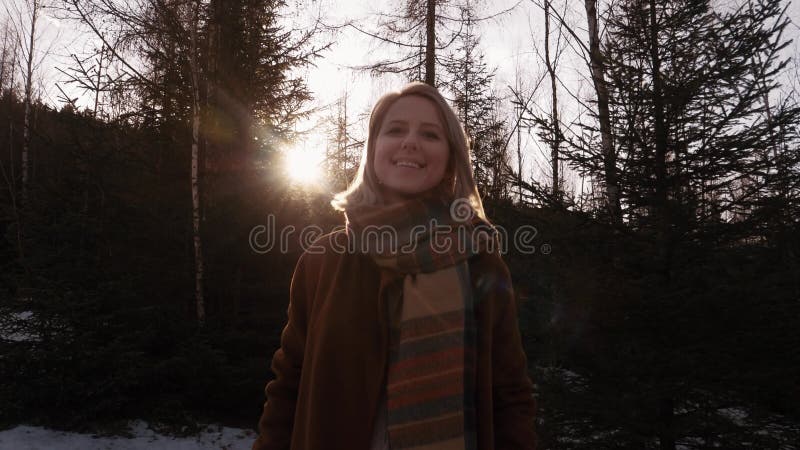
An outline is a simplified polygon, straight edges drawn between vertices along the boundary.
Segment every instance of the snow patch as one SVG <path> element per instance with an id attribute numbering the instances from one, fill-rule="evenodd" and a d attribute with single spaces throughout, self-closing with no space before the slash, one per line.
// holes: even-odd
<path id="1" fill-rule="evenodd" d="M 728 419 L 732 422 L 738 426 L 744 426 L 747 424 L 746 420 L 749 414 L 746 410 L 742 408 L 732 407 L 722 408 L 717 410 L 718 414 Z"/>
<path id="2" fill-rule="evenodd" d="M 15 342 L 21 342 L 30 341 L 34 342 L 39 341 L 38 336 L 24 332 L 21 329 L 20 323 L 25 323 L 33 320 L 33 311 L 24 311 L 22 312 L 2 313 L 4 314 L 9 314 L 5 320 L 4 328 L 0 328 L 0 340 L 5 340 Z"/>
<path id="3" fill-rule="evenodd" d="M 134 421 L 129 423 L 128 428 L 133 437 L 99 437 L 94 435 L 51 430 L 45 428 L 22 425 L 0 432 L 0 449 L 29 450 L 43 450 L 47 449 L 60 450 L 74 449 L 91 450 L 149 450 L 154 448 L 166 450 L 249 450 L 257 435 L 251 430 L 226 427 L 215 425 L 207 426 L 199 435 L 190 437 L 172 437 L 155 432 L 144 421 Z"/>

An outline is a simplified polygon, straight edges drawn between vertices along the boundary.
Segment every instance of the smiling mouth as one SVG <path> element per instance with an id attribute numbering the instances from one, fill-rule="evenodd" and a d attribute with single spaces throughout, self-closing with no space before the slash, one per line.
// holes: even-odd
<path id="1" fill-rule="evenodd" d="M 425 166 L 421 164 L 416 162 L 403 160 L 399 160 L 401 161 L 396 161 L 394 164 L 398 167 L 403 167 L 416 169 L 420 169 L 424 167 Z"/>

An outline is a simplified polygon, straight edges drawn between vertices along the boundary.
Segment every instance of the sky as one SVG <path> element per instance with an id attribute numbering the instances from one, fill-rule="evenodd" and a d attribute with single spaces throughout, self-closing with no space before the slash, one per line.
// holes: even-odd
<path id="1" fill-rule="evenodd" d="M 305 136 L 286 151 L 296 154 L 294 167 L 306 167 L 319 161 L 325 152 L 324 118 L 330 114 L 330 107 L 347 91 L 352 133 L 363 138 L 366 133 L 367 115 L 372 104 L 386 91 L 400 87 L 405 81 L 396 76 L 375 77 L 352 68 L 374 62 L 391 53 L 392 47 L 384 45 L 352 28 L 345 27 L 334 33 L 320 35 L 320 43 L 327 39 L 335 43 L 315 61 L 314 66 L 298 73 L 306 82 L 314 97 L 308 107 L 320 111 L 309 119 L 296 124 L 298 131 L 305 131 Z M 490 2 L 472 0 L 482 20 L 479 24 L 480 47 L 490 68 L 495 69 L 494 88 L 501 97 L 510 98 L 510 87 L 518 85 L 528 88 L 542 76 L 543 16 L 537 0 L 497 0 Z M 46 103 L 58 107 L 64 104 L 62 90 L 81 106 L 91 106 L 93 100 L 67 82 L 67 77 L 62 71 L 73 65 L 72 54 L 83 57 L 100 45 L 98 39 L 78 23 L 63 18 L 63 12 L 51 7 L 45 10 L 37 35 L 39 43 L 36 55 L 36 91 Z M 378 0 L 370 2 L 355 0 L 288 0 L 284 18 L 287 24 L 301 29 L 318 20 L 333 27 L 351 21 L 368 30 L 375 32 L 377 14 L 396 12 L 402 3 L 398 0 Z M 560 99 L 559 113 L 563 121 L 569 123 L 578 119 L 581 111 L 572 95 L 585 102 L 594 98 L 585 63 L 575 50 L 576 46 L 563 37 L 561 42 L 565 47 L 557 70 L 562 83 L 558 86 Z M 522 130 L 523 170 L 535 179 L 546 182 L 549 178 L 549 152 L 535 134 L 535 130 Z M 586 37 L 584 3 L 554 0 L 554 4 L 581 37 Z M 25 23 L 17 18 L 25 13 L 26 0 L 0 0 L 0 25 L 5 17 L 12 17 L 19 28 L 25 29 Z M 535 108 L 550 110 L 549 83 L 547 79 L 538 89 L 532 101 Z M 787 17 L 800 25 L 800 1 L 788 3 Z M 565 172 L 569 188 L 579 192 L 581 179 L 567 168 Z M 800 27 L 790 23 L 786 37 L 796 38 L 800 32 Z M 800 54 L 800 43 L 794 42 L 786 51 L 787 55 Z M 556 24 L 551 21 L 551 52 L 557 38 Z M 738 0 L 716 0 L 715 4 L 723 7 Z M 512 140 L 511 154 L 516 156 L 516 140 Z M 508 115 L 513 114 L 509 104 Z"/>
<path id="2" fill-rule="evenodd" d="M 479 22 L 480 48 L 490 69 L 495 71 L 494 88 L 501 97 L 511 98 L 510 87 L 519 84 L 528 87 L 542 75 L 543 65 L 537 61 L 534 45 L 542 46 L 539 38 L 543 30 L 541 10 L 528 0 L 498 0 L 493 2 L 482 2 L 477 5 L 478 17 L 487 19 Z M 314 107 L 323 107 L 334 102 L 347 90 L 348 98 L 348 109 L 361 115 L 355 124 L 356 134 L 363 137 L 366 133 L 367 116 L 372 104 L 385 92 L 402 86 L 406 80 L 391 75 L 378 79 L 352 68 L 381 60 L 395 50 L 391 45 L 383 44 L 352 28 L 344 28 L 334 36 L 336 45 L 321 58 L 313 69 L 308 72 L 306 80 L 315 97 Z M 399 2 L 382 0 L 371 2 L 325 0 L 314 2 L 315 8 L 308 8 L 304 21 L 309 22 L 320 16 L 324 23 L 331 25 L 354 21 L 360 28 L 376 33 L 375 17 L 381 13 L 393 13 Z M 535 135 L 528 136 L 525 130 L 523 140 L 524 152 L 528 154 L 524 164 L 526 172 L 549 173 L 547 158 Z M 565 51 L 562 61 L 564 70 L 562 76 L 566 83 L 577 85 L 579 72 L 572 67 L 583 63 Z M 298 150 L 313 153 L 324 147 L 323 137 L 312 134 L 297 144 Z M 320 129 L 320 124 L 313 119 L 298 126 L 302 130 Z M 549 99 L 549 92 L 539 91 L 542 100 Z M 332 88 L 330 80 L 339 80 L 339 85 Z M 544 105 L 545 101 L 537 102 L 535 97 L 534 103 Z M 539 179 L 548 177 L 542 174 Z"/>
<path id="3" fill-rule="evenodd" d="M 528 89 L 543 75 L 544 18 L 539 0 L 497 0 L 492 2 L 473 2 L 477 7 L 479 17 L 492 17 L 479 24 L 480 47 L 490 68 L 495 69 L 494 88 L 501 97 L 511 98 L 510 88 L 519 84 Z M 376 61 L 393 49 L 387 45 L 379 45 L 376 41 L 353 29 L 347 28 L 335 36 L 336 44 L 307 75 L 306 79 L 316 98 L 315 106 L 324 107 L 339 98 L 347 85 L 348 95 L 348 110 L 361 112 L 364 116 L 357 125 L 361 125 L 360 135 L 366 135 L 366 115 L 377 98 L 388 90 L 402 86 L 404 80 L 398 78 L 374 79 L 367 74 L 354 71 L 348 68 Z M 559 115 L 565 123 L 588 119 L 579 115 L 587 113 L 570 97 L 574 95 L 586 104 L 595 99 L 588 69 L 576 46 L 564 31 L 559 41 L 563 50 L 558 62 L 559 90 Z M 374 17 L 379 13 L 392 13 L 400 2 L 381 0 L 370 2 L 325 0 L 309 2 L 316 7 L 307 9 L 306 22 L 320 16 L 327 24 L 340 24 L 352 20 L 367 30 L 375 32 Z M 547 182 L 550 178 L 549 151 L 532 129 L 522 131 L 523 171 L 539 181 Z M 580 37 L 588 39 L 584 3 L 554 0 L 553 5 Z M 549 78 L 540 85 L 533 98 L 534 109 L 547 112 L 551 107 Z M 567 167 L 562 167 L 568 188 L 576 192 L 589 190 L 588 182 L 582 183 L 581 177 Z M 324 145 L 320 137 L 312 134 L 297 146 L 303 151 L 318 152 Z M 800 1 L 788 2 L 787 16 L 796 24 L 800 24 Z M 552 53 L 559 38 L 556 23 L 551 19 L 550 47 Z M 787 37 L 796 39 L 800 32 L 800 27 L 790 24 L 786 31 Z M 795 42 L 786 49 L 786 55 L 800 54 L 800 43 Z M 711 3 L 723 9 L 733 4 L 738 0 L 718 0 Z M 319 124 L 313 121 L 300 124 L 300 129 L 319 129 Z M 516 168 L 516 139 L 511 140 L 512 163 Z M 331 80 L 340 80 L 338 88 L 331 86 Z M 513 114 L 509 104 L 508 113 Z"/>

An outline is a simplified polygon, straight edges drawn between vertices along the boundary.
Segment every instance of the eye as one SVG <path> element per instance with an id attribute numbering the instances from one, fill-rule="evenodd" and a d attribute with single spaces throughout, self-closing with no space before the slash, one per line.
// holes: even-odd
<path id="1" fill-rule="evenodd" d="M 435 140 L 439 140 L 440 139 L 439 134 L 433 131 L 425 131 L 424 133 L 423 131 L 423 136 L 427 138 Z"/>
<path id="2" fill-rule="evenodd" d="M 403 128 L 395 126 L 391 126 L 393 127 L 389 127 L 385 132 L 387 134 L 400 134 L 404 132 Z"/>

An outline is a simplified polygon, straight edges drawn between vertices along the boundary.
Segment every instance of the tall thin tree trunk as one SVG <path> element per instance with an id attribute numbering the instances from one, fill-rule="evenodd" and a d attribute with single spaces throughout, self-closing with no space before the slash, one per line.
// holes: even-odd
<path id="1" fill-rule="evenodd" d="M 11 208 L 15 224 L 16 243 L 19 262 L 25 272 L 25 278 L 22 284 L 25 288 L 29 286 L 30 275 L 30 270 L 25 257 L 24 236 L 24 231 L 22 219 L 17 201 L 17 196 L 15 184 L 14 164 L 13 137 L 14 133 L 13 120 L 9 120 L 9 135 L 8 139 L 9 147 L 9 174 L 6 173 L 0 162 L 0 168 L 9 192 L 11 204 Z"/>
<path id="2" fill-rule="evenodd" d="M 347 174 L 348 148 L 348 137 L 347 133 L 348 121 L 348 111 L 347 109 L 348 93 L 349 92 L 345 91 L 343 102 L 343 112 L 341 128 L 342 136 L 342 155 L 343 160 L 342 169 L 342 178 L 344 181 L 345 186 L 349 182 Z"/>
<path id="3" fill-rule="evenodd" d="M 771 106 L 769 99 L 769 95 L 770 91 L 766 79 L 761 78 L 761 87 L 764 91 L 762 95 L 762 100 L 767 123 L 769 130 L 770 140 L 772 148 L 772 163 L 767 165 L 774 170 L 780 181 L 778 191 L 778 196 L 784 200 L 788 197 L 788 193 L 785 173 L 779 159 L 779 148 L 782 154 L 785 135 L 782 124 L 779 124 L 780 135 L 776 138 L 773 128 L 774 121 Z M 760 74 L 754 73 L 754 77 L 758 79 Z M 781 227 L 783 224 L 783 214 L 781 214 Z M 759 64 L 762 63 L 759 57 Z M 770 156 L 765 155 L 767 159 Z"/>
<path id="4" fill-rule="evenodd" d="M 32 0 L 32 5 L 31 26 L 29 38 L 29 45 L 27 55 L 27 62 L 24 99 L 24 114 L 23 145 L 21 157 L 21 174 L 22 178 L 21 195 L 21 201 L 23 205 L 27 204 L 30 173 L 29 166 L 29 159 L 31 139 L 30 125 L 31 119 L 31 114 L 33 62 L 34 57 L 36 24 L 40 5 L 38 0 Z"/>
<path id="5" fill-rule="evenodd" d="M 4 90 L 7 68 L 8 64 L 7 62 L 9 39 L 9 31 L 8 22 L 5 22 L 4 26 L 3 41 L 2 53 L 0 56 L 0 95 L 4 94 Z"/>
<path id="6" fill-rule="evenodd" d="M 559 164 L 560 155 L 559 151 L 561 136 L 558 114 L 558 109 L 556 77 L 555 70 L 550 55 L 549 43 L 550 25 L 549 14 L 550 4 L 549 0 L 545 0 L 544 6 L 545 22 L 545 59 L 546 67 L 550 77 L 551 85 L 551 99 L 552 103 L 551 118 L 552 122 L 551 153 L 552 179 L 552 189 L 551 193 L 554 206 L 561 203 Z"/>
<path id="7" fill-rule="evenodd" d="M 655 203 L 658 255 L 662 273 L 661 278 L 662 292 L 667 292 L 669 288 L 671 263 L 670 209 L 668 203 L 666 172 L 667 134 L 664 111 L 664 102 L 660 69 L 660 63 L 657 14 L 656 9 L 656 0 L 649 0 L 649 42 L 650 60 L 652 69 L 653 85 L 653 107 L 655 142 Z M 675 450 L 676 442 L 674 430 L 674 401 L 669 393 L 665 392 L 659 396 L 659 450 Z"/>
<path id="8" fill-rule="evenodd" d="M 9 72 L 10 74 L 8 93 L 9 93 L 9 101 L 13 92 L 16 80 L 16 72 L 18 71 L 14 70 L 14 65 L 18 58 L 18 54 L 20 50 L 19 46 L 15 44 L 13 48 L 13 53 L 11 54 L 10 61 L 12 62 L 11 69 Z"/>
<path id="9" fill-rule="evenodd" d="M 211 17 L 207 25 L 208 33 L 206 47 L 206 59 L 205 63 L 206 71 L 204 79 L 205 85 L 205 110 L 201 120 L 205 125 L 213 130 L 219 130 L 219 102 L 216 87 L 219 82 L 219 56 L 220 38 L 219 34 L 220 12 L 221 6 L 219 1 L 211 1 L 209 5 Z M 210 137 L 211 133 L 203 133 L 203 140 L 202 153 L 199 157 L 203 160 L 203 173 L 200 190 L 203 194 L 201 203 L 202 221 L 206 220 L 207 210 L 214 205 L 213 185 L 216 180 L 216 173 L 209 169 L 219 162 L 219 156 L 222 150 L 218 140 Z"/>
<path id="10" fill-rule="evenodd" d="M 194 2 L 190 25 L 191 29 L 190 68 L 192 83 L 192 132 L 191 165 L 192 218 L 193 222 L 193 234 L 195 269 L 195 290 L 196 314 L 198 323 L 201 327 L 205 322 L 205 306 L 203 292 L 203 283 L 204 267 L 202 250 L 201 227 L 201 206 L 199 171 L 199 137 L 201 115 L 200 106 L 200 76 L 197 62 L 198 44 L 197 30 L 199 17 L 199 4 Z"/>
<path id="11" fill-rule="evenodd" d="M 99 105 L 99 101 L 101 89 L 102 78 L 102 74 L 104 59 L 106 48 L 105 43 L 103 43 L 101 49 L 99 56 L 97 74 L 96 78 L 94 103 L 93 116 L 95 118 L 97 118 Z"/>
<path id="12" fill-rule="evenodd" d="M 83 203 L 81 211 L 80 222 L 81 237 L 79 248 L 82 255 L 87 238 L 86 233 L 86 224 L 89 211 L 89 182 L 91 166 L 91 152 L 80 146 L 83 154 L 79 164 L 81 171 L 81 183 L 83 190 Z M 95 80 L 94 93 L 93 118 L 97 119 L 100 102 L 100 97 L 102 78 L 102 73 L 106 50 L 106 46 L 103 42 L 99 54 L 97 71 Z"/>
<path id="13" fill-rule="evenodd" d="M 336 138 L 337 144 L 337 154 L 331 158 L 336 166 L 330 171 L 334 174 L 336 185 L 346 185 L 349 181 L 347 176 L 348 146 L 347 129 L 348 113 L 347 109 L 348 93 L 346 89 L 344 95 L 339 99 L 339 103 L 337 123 L 337 134 Z"/>
<path id="14" fill-rule="evenodd" d="M 598 117 L 601 134 L 601 140 L 604 168 L 605 194 L 609 216 L 613 222 L 617 223 L 621 222 L 620 192 L 616 167 L 616 153 L 614 149 L 610 118 L 608 85 L 605 80 L 605 72 L 604 57 L 600 49 L 600 44 L 597 9 L 597 0 L 585 0 L 589 35 L 590 58 L 592 78 L 598 100 Z"/>
<path id="15" fill-rule="evenodd" d="M 435 16 L 436 12 L 436 0 L 427 0 L 426 29 L 426 50 L 425 65 L 426 69 L 425 74 L 425 83 L 432 86 L 436 86 L 435 69 L 436 62 L 435 57 L 435 46 L 436 42 L 435 33 L 435 24 L 436 20 Z"/>
<path id="16" fill-rule="evenodd" d="M 660 63 L 657 16 L 656 11 L 656 0 L 649 0 L 649 13 L 650 25 L 649 30 L 650 50 L 650 61 L 652 69 L 653 85 L 653 91 L 652 95 L 655 143 L 654 170 L 655 174 L 654 211 L 656 215 L 655 227 L 657 227 L 658 245 L 661 261 L 662 276 L 666 287 L 669 283 L 670 273 L 670 259 L 672 248 L 670 241 L 671 210 L 668 203 L 667 162 L 667 126 L 665 116 L 665 101 L 663 97 L 663 82 L 660 70 Z"/>
<path id="17" fill-rule="evenodd" d="M 667 133 L 664 114 L 664 103 L 660 70 L 660 57 L 658 51 L 658 29 L 655 0 L 649 0 L 650 30 L 650 60 L 652 69 L 653 85 L 653 107 L 655 142 L 655 159 L 654 163 L 655 175 L 655 205 L 657 213 L 662 224 L 666 217 L 667 200 L 666 165 L 667 141 Z"/>
<path id="18" fill-rule="evenodd" d="M 8 137 L 9 149 L 9 170 L 10 174 L 9 187 L 9 191 L 12 199 L 16 198 L 16 193 L 15 172 L 14 168 L 15 162 L 13 146 L 14 132 L 14 125 L 13 116 L 9 120 L 9 133 Z"/>
<path id="19" fill-rule="evenodd" d="M 463 71 L 462 75 L 464 78 L 465 88 L 463 91 L 463 115 L 462 122 L 468 137 L 475 138 L 472 134 L 474 124 L 469 121 L 471 109 L 470 95 L 473 91 L 469 87 L 471 83 L 472 56 L 471 39 L 471 12 L 467 19 L 466 30 L 466 38 Z"/>
<path id="20" fill-rule="evenodd" d="M 522 176 L 523 168 L 522 153 L 521 130 L 521 121 L 523 112 L 523 108 L 521 106 L 518 108 L 520 117 L 518 117 L 517 134 L 517 180 L 518 200 L 521 205 L 522 202 Z"/>

